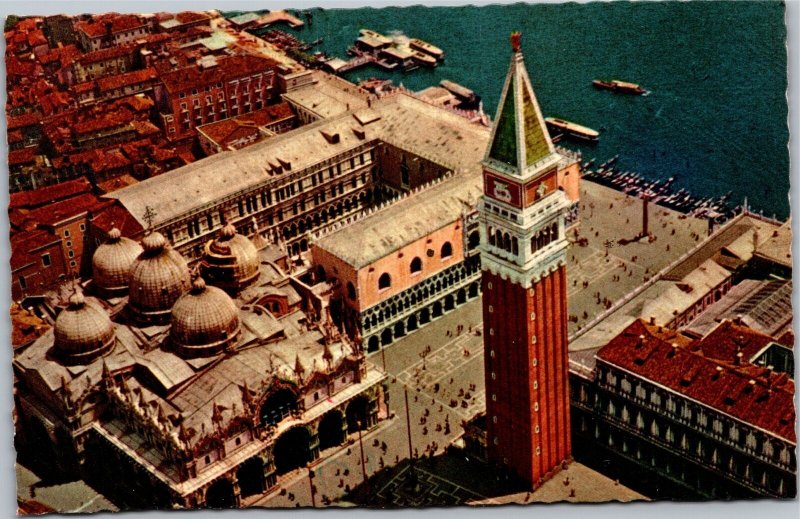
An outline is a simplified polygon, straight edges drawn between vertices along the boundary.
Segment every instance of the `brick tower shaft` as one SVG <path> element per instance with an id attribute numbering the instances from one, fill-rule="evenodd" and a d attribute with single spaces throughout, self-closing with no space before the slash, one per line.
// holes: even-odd
<path id="1" fill-rule="evenodd" d="M 483 301 L 488 454 L 490 461 L 511 471 L 535 488 L 559 469 L 563 462 L 571 459 L 568 371 L 565 212 L 569 203 L 557 183 L 557 167 L 561 159 L 550 140 L 523 61 L 519 36 L 516 32 L 512 37 L 513 58 L 505 83 L 490 145 L 484 160 L 484 194 L 480 206 L 482 238 Z"/>

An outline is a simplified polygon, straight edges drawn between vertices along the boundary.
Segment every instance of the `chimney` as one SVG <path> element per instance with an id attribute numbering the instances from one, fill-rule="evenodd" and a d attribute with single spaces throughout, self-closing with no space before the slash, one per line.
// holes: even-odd
<path id="1" fill-rule="evenodd" d="M 716 370 L 714 374 L 712 376 L 712 380 L 716 381 L 717 380 L 718 380 L 721 375 L 723 371 L 723 370 L 722 366 L 716 366 Z"/>
<path id="2" fill-rule="evenodd" d="M 650 316 L 649 320 L 649 324 L 651 325 L 655 325 L 656 324 L 656 320 L 655 316 Z"/>
<path id="3" fill-rule="evenodd" d="M 671 343 L 671 348 L 669 352 L 667 354 L 667 358 L 671 358 L 674 357 L 677 352 L 678 348 L 678 344 L 676 343 Z"/>
<path id="4" fill-rule="evenodd" d="M 644 345 L 645 337 L 644 335 L 640 335 L 636 344 L 635 348 L 638 349 L 642 349 L 640 348 Z"/>
<path id="5" fill-rule="evenodd" d="M 734 324 L 739 325 L 739 326 L 743 325 L 743 318 L 742 314 L 737 314 L 737 315 L 734 320 Z"/>
<path id="6" fill-rule="evenodd" d="M 736 354 L 734 361 L 734 364 L 738 366 L 741 365 L 742 359 L 744 355 L 743 352 L 739 351 Z"/>

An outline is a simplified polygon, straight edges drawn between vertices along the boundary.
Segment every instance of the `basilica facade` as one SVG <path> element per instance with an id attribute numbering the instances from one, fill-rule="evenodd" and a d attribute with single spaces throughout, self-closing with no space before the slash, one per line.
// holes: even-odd
<path id="1" fill-rule="evenodd" d="M 347 442 L 349 435 L 375 427 L 388 412 L 382 384 L 386 375 L 366 365 L 364 354 L 330 319 L 327 284 L 310 282 L 303 271 L 289 272 L 285 251 L 239 234 L 229 223 L 208 240 L 198 266 L 192 270 L 163 234 L 151 230 L 138 242 L 121 236 L 115 228 L 93 255 L 94 279 L 50 295 L 37 310 L 52 320 L 53 328 L 15 354 L 16 398 L 20 447 L 44 464 L 87 479 L 124 505 L 138 507 L 228 507 L 273 488 L 279 475 L 310 464 L 327 450 Z"/>

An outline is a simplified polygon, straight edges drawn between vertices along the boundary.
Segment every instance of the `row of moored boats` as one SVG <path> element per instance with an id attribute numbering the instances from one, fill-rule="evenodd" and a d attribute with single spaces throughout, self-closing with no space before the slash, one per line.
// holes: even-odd
<path id="1" fill-rule="evenodd" d="M 617 155 L 601 164 L 595 169 L 591 169 L 594 165 L 594 159 L 582 164 L 583 178 L 587 179 L 637 197 L 646 198 L 656 204 L 694 216 L 717 220 L 732 216 L 734 210 L 730 207 L 729 202 L 732 191 L 720 197 L 698 198 L 682 188 L 676 191 L 672 189 L 676 177 L 671 177 L 664 181 L 655 180 L 651 181 L 634 172 L 624 171 L 619 171 L 616 167 L 619 156 Z"/>

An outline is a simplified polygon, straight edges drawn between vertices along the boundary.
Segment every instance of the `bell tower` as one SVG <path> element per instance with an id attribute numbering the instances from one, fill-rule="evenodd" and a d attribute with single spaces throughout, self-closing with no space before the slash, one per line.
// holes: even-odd
<path id="1" fill-rule="evenodd" d="M 571 459 L 567 342 L 566 262 L 565 213 L 570 204 L 557 182 L 557 172 L 560 155 L 555 151 L 524 65 L 519 33 L 512 33 L 511 40 L 513 55 L 504 86 L 489 146 L 484 159 L 484 193 L 480 205 L 484 332 L 488 454 L 490 461 L 511 471 L 535 488 L 555 473 L 563 462 Z"/>

